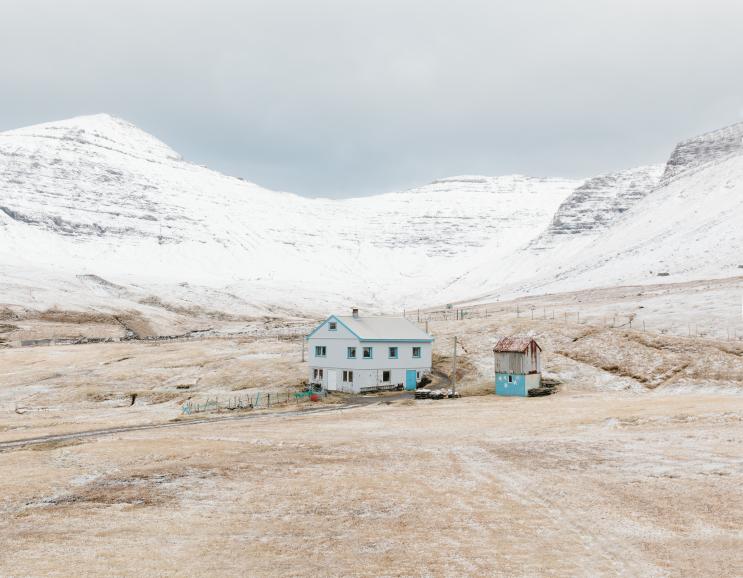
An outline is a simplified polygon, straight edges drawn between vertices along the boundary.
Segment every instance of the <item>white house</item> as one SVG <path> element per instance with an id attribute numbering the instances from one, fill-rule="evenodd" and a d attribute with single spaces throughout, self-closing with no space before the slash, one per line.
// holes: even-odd
<path id="1" fill-rule="evenodd" d="M 360 317 L 356 308 L 351 316 L 330 316 L 307 336 L 309 348 L 309 382 L 319 384 L 330 391 L 359 392 L 399 386 L 408 389 L 415 389 L 420 378 L 431 370 L 432 337 L 404 317 Z"/>

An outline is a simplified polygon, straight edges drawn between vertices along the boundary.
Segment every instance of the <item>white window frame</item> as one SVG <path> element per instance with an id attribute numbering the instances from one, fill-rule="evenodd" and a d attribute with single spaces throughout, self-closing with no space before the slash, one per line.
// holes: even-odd
<path id="1" fill-rule="evenodd" d="M 396 346 L 389 346 L 388 349 L 388 358 L 391 359 L 398 359 L 399 355 L 399 348 Z M 394 356 L 393 353 L 393 349 L 394 351 Z"/>
<path id="2" fill-rule="evenodd" d="M 328 330 L 331 331 L 337 331 L 337 322 L 329 322 L 328 325 Z"/>
<path id="3" fill-rule="evenodd" d="M 419 346 L 413 346 L 412 349 L 412 357 L 417 359 L 422 357 L 422 348 Z M 417 356 L 416 353 L 416 349 L 417 351 Z"/>
<path id="4" fill-rule="evenodd" d="M 363 347 L 362 352 L 362 358 L 365 359 L 373 359 L 373 347 Z M 368 350 L 369 355 L 367 356 L 366 354 Z"/>
<path id="5" fill-rule="evenodd" d="M 315 357 L 323 357 L 323 358 L 327 356 L 327 346 L 316 345 L 315 348 Z"/>

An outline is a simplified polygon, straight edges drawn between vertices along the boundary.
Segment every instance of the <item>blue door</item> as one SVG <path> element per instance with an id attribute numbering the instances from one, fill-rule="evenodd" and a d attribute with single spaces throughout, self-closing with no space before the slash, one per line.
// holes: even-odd
<path id="1" fill-rule="evenodd" d="M 406 370 L 406 377 L 405 390 L 415 390 L 417 386 L 417 370 Z"/>

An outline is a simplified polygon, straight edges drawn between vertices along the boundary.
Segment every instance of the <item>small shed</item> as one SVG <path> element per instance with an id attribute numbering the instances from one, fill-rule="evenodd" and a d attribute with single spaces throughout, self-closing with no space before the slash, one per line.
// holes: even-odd
<path id="1" fill-rule="evenodd" d="M 541 348 L 532 337 L 504 337 L 499 339 L 494 348 L 495 388 L 497 395 L 514 396 L 527 396 L 529 390 L 540 387 L 541 383 Z"/>

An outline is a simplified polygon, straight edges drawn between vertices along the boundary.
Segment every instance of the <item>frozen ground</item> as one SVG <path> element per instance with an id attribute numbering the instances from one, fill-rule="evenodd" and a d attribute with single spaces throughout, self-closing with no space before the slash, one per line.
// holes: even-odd
<path id="1" fill-rule="evenodd" d="M 465 306 L 462 320 L 455 320 L 455 309 L 407 312 L 435 335 L 434 351 L 438 380 L 450 376 L 453 336 L 459 337 L 458 384 L 467 393 L 480 393 L 492 390 L 492 348 L 500 334 L 533 334 L 545 350 L 545 373 L 562 381 L 563 392 L 665 391 L 743 392 L 743 326 L 739 317 L 740 279 L 736 279 L 587 291 Z M 317 320 L 297 318 L 254 319 L 250 321 L 194 317 L 179 313 L 177 330 L 210 323 L 211 330 L 189 342 L 139 341 L 79 345 L 0 348 L 0 438 L 29 437 L 39 427 L 44 433 L 73 430 L 83 419 L 91 427 L 166 420 L 177 416 L 182 403 L 266 391 L 293 392 L 307 375 L 300 336 Z M 109 316 L 95 317 L 58 313 L 0 321 L 0 334 L 10 346 L 29 338 L 122 335 L 123 327 Z M 127 317 L 127 326 L 141 327 Z M 229 336 L 254 330 L 254 335 Z"/>
<path id="2" fill-rule="evenodd" d="M 624 170 L 583 180 L 519 176 L 458 176 L 439 180 L 414 189 L 353 199 L 311 199 L 274 191 L 187 162 L 161 141 L 123 120 L 97 114 L 0 133 L 0 304 L 42 311 L 53 309 L 167 316 L 187 310 L 238 316 L 321 314 L 324 310 L 353 304 L 378 311 L 424 307 L 481 296 L 488 300 L 609 286 L 734 277 L 742 272 L 740 219 L 743 215 L 743 123 L 680 143 L 665 165 Z"/>
<path id="3" fill-rule="evenodd" d="M 0 453 L 1 468 L 0 497 L 0 573 L 16 575 L 373 575 L 736 576 L 743 565 L 743 496 L 743 396 L 698 395 L 646 396 L 623 392 L 570 394 L 537 399 L 474 397 L 438 402 L 401 402 L 305 416 L 209 424 L 121 434 Z"/>
<path id="4" fill-rule="evenodd" d="M 272 391 L 288 396 L 307 374 L 299 339 L 216 337 L 180 342 L 130 342 L 0 349 L 0 575 L 374 575 L 735 576 L 743 562 L 743 340 L 650 330 L 650 320 L 688 321 L 682 311 L 701 310 L 710 318 L 725 320 L 738 280 L 641 288 L 627 287 L 477 305 L 465 310 L 464 320 L 453 320 L 453 310 L 421 311 L 436 339 L 434 360 L 438 384 L 450 379 L 453 336 L 459 337 L 457 385 L 466 396 L 458 400 L 426 401 L 377 399 L 370 405 L 347 407 L 339 396 L 320 403 L 325 412 L 294 415 L 296 402 L 239 414 L 199 414 L 212 421 L 196 424 L 179 414 L 183 403 Z M 561 382 L 558 393 L 548 398 L 511 399 L 492 396 L 492 346 L 499 334 L 532 332 L 544 348 L 545 374 Z M 53 316 L 2 322 L 23 326 L 5 333 L 115 331 L 112 320 Z M 134 425 L 152 428 L 8 447 L 8 441 Z M 213 334 L 258 323 L 228 319 L 216 324 Z M 310 320 L 261 320 L 276 329 Z M 635 313 L 632 329 L 625 322 Z"/>

